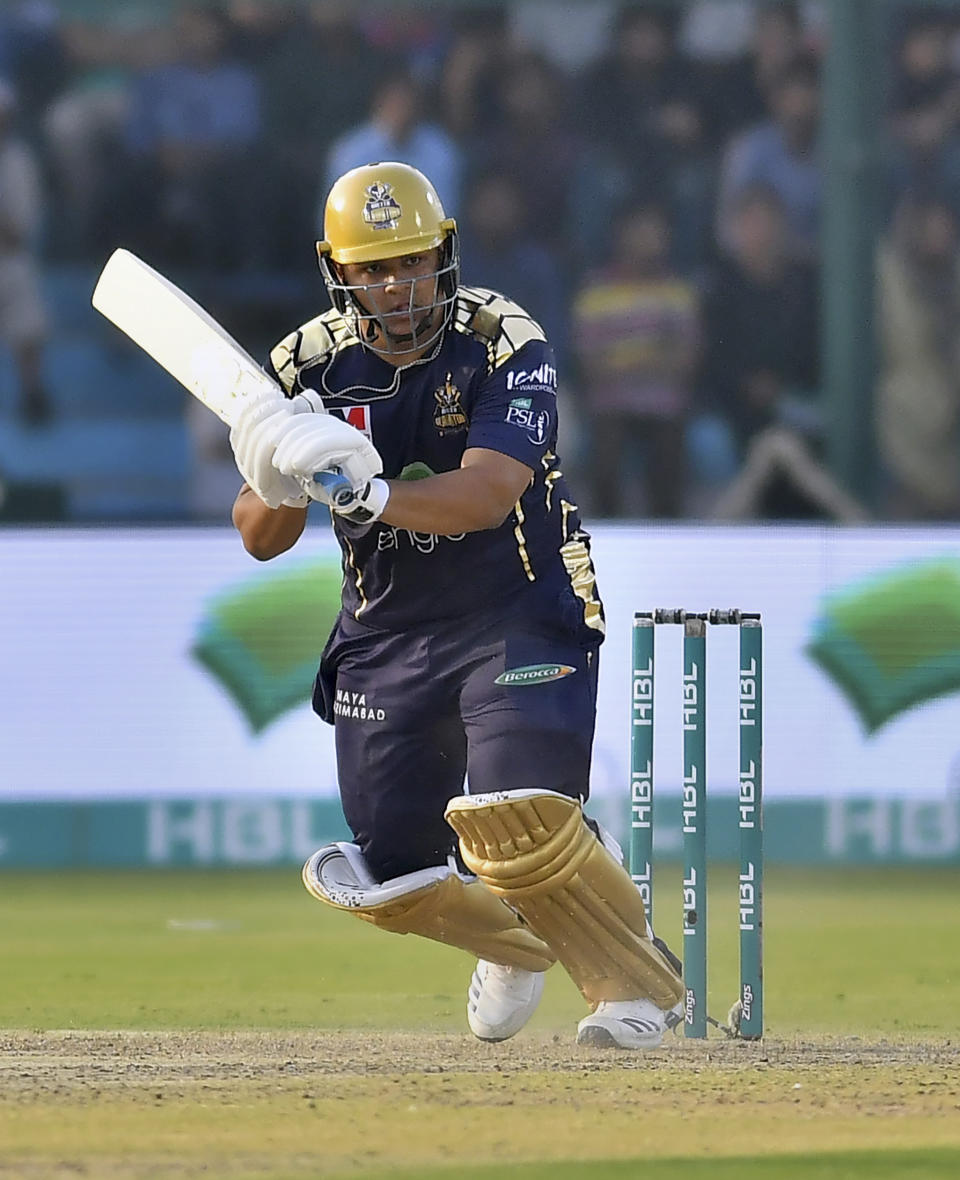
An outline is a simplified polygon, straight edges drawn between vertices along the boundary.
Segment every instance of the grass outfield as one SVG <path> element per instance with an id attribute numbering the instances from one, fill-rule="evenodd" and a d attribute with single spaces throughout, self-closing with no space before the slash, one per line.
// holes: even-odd
<path id="1" fill-rule="evenodd" d="M 817 872 L 771 868 L 768 872 L 766 925 L 767 1039 L 761 1044 L 672 1039 L 654 1054 L 634 1055 L 576 1048 L 572 1037 L 584 1004 L 559 968 L 551 971 L 543 1004 L 526 1031 L 504 1045 L 482 1045 L 465 1033 L 463 1007 L 470 962 L 452 949 L 377 931 L 312 902 L 290 871 L 0 874 L 0 1106 L 0 1177 L 44 1178 L 293 1180 L 309 1176 L 401 1180 L 560 1180 L 643 1175 L 643 1179 L 730 1178 L 952 1177 L 960 1175 L 960 1053 L 956 1044 L 960 967 L 955 872 Z M 736 995 L 736 875 L 714 869 L 711 880 L 711 1010 L 721 1018 Z M 679 927 L 679 872 L 667 868 L 658 879 L 658 929 L 669 939 Z"/>
<path id="2" fill-rule="evenodd" d="M 696 1161 L 680 1158 L 657 1161 L 602 1161 L 567 1164 L 520 1165 L 510 1169 L 509 1180 L 675 1180 L 821 1180 L 931 1180 L 949 1175 L 956 1176 L 960 1161 L 960 1154 L 952 1151 L 920 1151 L 913 1153 L 871 1153 L 820 1154 L 786 1157 L 712 1159 Z M 503 1177 L 503 1170 L 466 1168 L 392 1173 L 392 1180 L 494 1180 L 496 1173 Z M 377 1180 L 382 1173 L 367 1173 L 361 1180 Z"/>

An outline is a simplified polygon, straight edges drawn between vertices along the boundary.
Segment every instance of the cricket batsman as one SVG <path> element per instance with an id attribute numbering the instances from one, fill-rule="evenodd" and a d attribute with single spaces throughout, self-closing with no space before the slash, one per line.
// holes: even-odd
<path id="1" fill-rule="evenodd" d="M 576 1033 L 578 1043 L 640 1050 L 658 1046 L 683 994 L 678 961 L 654 934 L 614 841 L 585 815 L 595 720 L 598 658 L 605 625 L 588 540 L 557 455 L 557 375 L 553 353 L 538 323 L 499 292 L 459 285 L 458 233 L 427 177 L 403 163 L 376 163 L 339 177 L 328 196 L 318 262 L 333 307 L 293 332 L 273 349 L 268 367 L 288 396 L 253 400 L 230 433 L 243 480 L 232 515 L 247 551 L 265 561 L 291 548 L 301 536 L 311 501 L 328 503 L 343 556 L 342 610 L 321 657 L 313 701 L 317 714 L 334 725 L 341 801 L 354 841 L 327 845 L 311 856 L 302 873 L 307 890 L 318 900 L 389 931 L 420 935 L 462 948 L 477 959 L 466 1001 L 469 1026 L 478 1039 L 497 1042 L 517 1034 L 537 1008 L 547 971 L 559 960 L 590 1006 Z M 353 496 L 335 505 L 313 475 L 331 469 L 347 477 Z"/>

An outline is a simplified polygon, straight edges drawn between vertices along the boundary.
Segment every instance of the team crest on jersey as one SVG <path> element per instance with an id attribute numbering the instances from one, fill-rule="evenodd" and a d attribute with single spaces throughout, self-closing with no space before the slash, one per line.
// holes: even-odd
<path id="1" fill-rule="evenodd" d="M 375 230 L 397 228 L 403 211 L 392 194 L 393 186 L 386 182 L 375 182 L 366 188 L 367 199 L 363 211 L 363 220 Z"/>
<path id="2" fill-rule="evenodd" d="M 435 391 L 436 408 L 434 414 L 434 424 L 441 435 L 451 431 L 465 430 L 469 422 L 462 406 L 460 391 L 452 381 L 452 374 L 448 372 L 443 386 Z"/>

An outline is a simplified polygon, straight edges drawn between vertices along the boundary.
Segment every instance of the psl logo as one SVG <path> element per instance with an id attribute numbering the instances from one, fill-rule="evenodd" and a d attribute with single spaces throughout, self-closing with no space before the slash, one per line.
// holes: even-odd
<path id="1" fill-rule="evenodd" d="M 435 391 L 436 408 L 434 414 L 434 424 L 441 435 L 451 431 L 465 430 L 469 422 L 461 404 L 461 393 L 452 381 L 452 374 L 448 372 L 443 386 Z"/>
<path id="2" fill-rule="evenodd" d="M 386 182 L 375 182 L 366 188 L 367 199 L 363 211 L 363 220 L 375 230 L 396 229 L 403 211 L 392 195 L 393 186 Z"/>

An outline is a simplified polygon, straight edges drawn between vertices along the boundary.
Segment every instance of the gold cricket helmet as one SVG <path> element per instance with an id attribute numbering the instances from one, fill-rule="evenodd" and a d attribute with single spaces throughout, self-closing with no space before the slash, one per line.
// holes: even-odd
<path id="1" fill-rule="evenodd" d="M 459 279 L 459 245 L 455 219 L 445 217 L 443 207 L 432 183 L 419 170 L 401 162 L 382 162 L 358 167 L 342 175 L 333 185 L 325 205 L 324 239 L 316 244 L 319 264 L 333 307 L 352 320 L 359 336 L 371 350 L 384 354 L 406 351 L 412 342 L 422 348 L 437 339 L 451 320 Z M 400 316 L 394 316 L 390 325 L 383 316 L 374 315 L 363 302 L 364 293 L 384 284 L 347 285 L 341 266 L 424 253 L 438 247 L 440 252 L 432 304 L 415 307 L 412 284 L 409 304 L 400 333 L 396 332 Z M 376 344 L 374 322 L 379 324 L 385 342 L 393 331 L 400 342 Z"/>
<path id="2" fill-rule="evenodd" d="M 383 162 L 359 167 L 344 174 L 334 184 L 326 201 L 324 223 L 325 239 L 317 244 L 318 254 L 339 263 L 358 263 L 422 252 L 442 245 L 456 230 L 455 220 L 446 217 L 440 200 L 431 182 L 414 167 L 398 162 Z"/>

